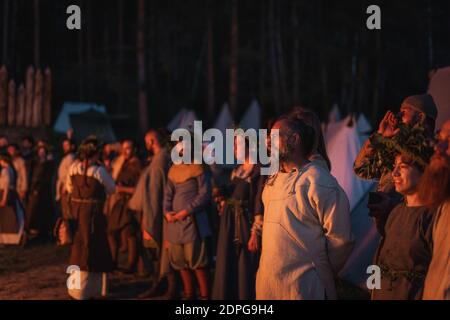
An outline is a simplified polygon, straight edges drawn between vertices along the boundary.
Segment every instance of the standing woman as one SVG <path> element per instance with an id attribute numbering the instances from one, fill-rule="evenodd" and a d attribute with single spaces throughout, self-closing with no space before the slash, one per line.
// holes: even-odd
<path id="1" fill-rule="evenodd" d="M 80 146 L 78 152 L 78 160 L 70 167 L 67 182 L 67 189 L 71 196 L 70 203 L 71 219 L 70 223 L 74 230 L 73 241 L 69 264 L 80 267 L 81 289 L 69 289 L 69 295 L 73 298 L 79 300 L 97 298 L 101 296 L 106 296 L 106 273 L 113 271 L 113 263 L 108 244 L 106 229 L 107 225 L 103 210 L 106 195 L 115 193 L 115 184 L 111 176 L 104 167 L 98 163 L 100 152 L 100 145 L 96 137 L 88 137 Z"/>
<path id="2" fill-rule="evenodd" d="M 0 244 L 20 244 L 24 229 L 24 213 L 23 208 L 16 191 L 16 175 L 11 163 L 10 157 L 6 155 L 0 155 L 0 165 L 1 169 L 0 180 Z"/>
<path id="3" fill-rule="evenodd" d="M 249 155 L 249 144 L 247 139 L 240 146 L 235 139 L 235 150 L 236 159 L 243 155 L 244 162 L 232 171 L 230 184 L 223 190 L 220 213 L 220 223 L 216 256 L 216 267 L 212 298 L 216 300 L 227 300 L 231 299 L 248 300 L 255 298 L 255 281 L 257 260 L 257 243 L 256 234 L 252 227 L 255 220 L 261 221 L 262 209 L 257 198 L 260 180 L 260 166 L 251 163 Z M 252 247 L 248 242 L 256 244 Z"/>
<path id="4" fill-rule="evenodd" d="M 53 214 L 52 181 L 52 177 L 54 173 L 54 161 L 48 157 L 48 148 L 45 144 L 37 147 L 37 156 L 33 164 L 33 172 L 30 185 L 30 192 L 26 211 L 27 215 L 26 224 L 26 229 L 32 239 L 39 236 L 45 237 L 50 235 Z"/>

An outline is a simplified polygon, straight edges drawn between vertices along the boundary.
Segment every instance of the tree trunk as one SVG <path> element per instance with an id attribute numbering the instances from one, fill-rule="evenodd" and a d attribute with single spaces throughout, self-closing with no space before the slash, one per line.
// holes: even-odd
<path id="1" fill-rule="evenodd" d="M 7 96 L 8 74 L 7 70 L 5 66 L 2 66 L 0 70 L 0 126 L 2 126 L 6 124 L 6 110 Z"/>
<path id="2" fill-rule="evenodd" d="M 94 94 L 93 85 L 93 81 L 95 77 L 95 69 L 93 66 L 94 63 L 93 60 L 92 31 L 94 28 L 92 21 L 92 1 L 87 1 L 85 5 L 87 9 L 86 20 L 87 21 L 86 26 L 86 47 L 87 59 L 86 57 L 87 63 L 87 74 L 86 78 L 87 86 L 87 95 L 90 100 Z M 106 22 L 105 26 L 109 25 Z M 107 55 L 108 53 L 110 51 L 107 51 Z M 104 9 L 107 10 L 109 9 Z M 105 14 L 106 16 L 106 11 Z"/>
<path id="3" fill-rule="evenodd" d="M 118 66 L 117 64 L 118 72 L 118 106 L 117 110 L 120 115 L 123 111 L 123 80 L 124 82 L 123 75 L 123 60 L 124 53 L 123 55 L 124 37 L 124 28 L 123 5 L 123 0 L 118 0 L 118 8 L 117 6 L 118 14 Z"/>
<path id="4" fill-rule="evenodd" d="M 40 10 L 39 6 L 40 6 L 39 0 L 34 0 L 34 63 L 37 69 L 39 67 L 40 63 Z"/>
<path id="5" fill-rule="evenodd" d="M 281 106 L 280 87 L 279 74 L 277 62 L 276 45 L 275 27 L 274 16 L 274 0 L 270 0 L 268 11 L 268 17 L 270 45 L 270 61 L 272 73 L 272 80 L 273 94 L 275 109 L 276 114 L 279 115 L 281 112 Z"/>
<path id="6" fill-rule="evenodd" d="M 213 7 L 212 0 L 208 0 L 207 21 L 207 112 L 209 122 L 213 121 L 215 113 L 215 96 L 214 63 L 214 49 L 213 16 Z"/>
<path id="7" fill-rule="evenodd" d="M 260 6 L 261 6 L 260 17 L 260 42 L 259 46 L 260 54 L 260 64 L 259 68 L 260 72 L 259 81 L 259 98 L 262 103 L 263 101 L 263 106 L 265 105 L 264 101 L 267 94 L 265 91 L 266 90 L 265 86 L 266 74 L 266 60 L 267 56 L 266 49 L 266 42 L 267 44 L 266 37 L 267 33 L 266 32 L 266 1 L 262 0 Z"/>
<path id="8" fill-rule="evenodd" d="M 2 55 L 3 63 L 6 64 L 8 63 L 8 40 L 9 32 L 8 28 L 9 16 L 9 0 L 4 0 L 3 7 L 4 12 L 3 13 L 3 42 L 2 47 L 3 45 Z"/>
<path id="9" fill-rule="evenodd" d="M 12 78 L 9 82 L 8 89 L 8 106 L 7 110 L 8 120 L 8 124 L 9 126 L 13 126 L 15 125 L 16 111 L 16 86 L 15 82 Z"/>
<path id="10" fill-rule="evenodd" d="M 289 106 L 287 90 L 286 77 L 286 72 L 285 68 L 284 57 L 281 33 L 282 35 L 281 24 L 281 19 L 280 8 L 278 7 L 276 11 L 277 12 L 275 20 L 275 35 L 276 57 L 276 61 L 278 66 L 278 70 L 280 87 L 280 94 L 282 111 L 283 109 Z"/>
<path id="11" fill-rule="evenodd" d="M 25 82 L 25 125 L 28 126 L 32 126 L 33 119 L 33 115 L 34 83 L 34 68 L 30 65 L 27 70 Z"/>
<path id="12" fill-rule="evenodd" d="M 81 30 L 77 30 L 78 36 L 78 77 L 79 84 L 78 82 L 79 98 L 80 100 L 84 100 L 84 71 L 83 73 L 84 67 L 84 58 L 83 60 L 84 48 L 83 44 L 84 36 L 84 28 L 83 28 L 85 25 L 82 20 L 81 24 L 82 24 Z M 82 2 L 83 8 L 85 4 L 85 1 Z"/>
<path id="13" fill-rule="evenodd" d="M 46 68 L 44 72 L 44 80 L 43 101 L 43 119 L 45 126 L 50 126 L 51 122 L 51 115 L 52 85 L 52 74 L 50 69 Z"/>
<path id="14" fill-rule="evenodd" d="M 138 0 L 138 9 L 137 16 L 138 14 L 137 33 L 137 63 L 138 85 L 138 99 L 139 125 L 141 133 L 147 132 L 148 126 L 148 121 L 147 98 L 146 90 L 145 53 L 145 0 Z"/>
<path id="15" fill-rule="evenodd" d="M 300 56 L 299 58 L 300 50 L 300 36 L 298 12 L 298 3 L 294 1 L 292 4 L 292 16 L 293 38 L 293 67 L 292 90 L 292 102 L 295 106 L 300 104 Z"/>
<path id="16" fill-rule="evenodd" d="M 433 68 L 434 66 L 434 53 L 433 42 L 432 21 L 433 21 L 432 16 L 432 9 L 431 0 L 427 0 L 427 16 L 428 36 L 428 51 L 429 69 Z"/>
<path id="17" fill-rule="evenodd" d="M 42 125 L 42 98 L 43 94 L 42 90 L 43 86 L 43 77 L 42 73 L 40 69 L 37 69 L 35 76 L 34 98 L 33 101 L 33 109 L 32 126 L 34 127 L 38 127 Z"/>
<path id="18" fill-rule="evenodd" d="M 230 57 L 230 99 L 230 107 L 233 117 L 236 117 L 237 113 L 238 103 L 238 60 L 239 40 L 238 17 L 238 0 L 231 0 L 232 10 L 231 33 L 231 43 L 230 50 L 231 48 Z"/>
<path id="19" fill-rule="evenodd" d="M 20 126 L 24 126 L 25 124 L 24 118 L 25 114 L 25 89 L 23 84 L 21 84 L 18 89 L 17 98 L 17 108 L 16 125 Z"/>

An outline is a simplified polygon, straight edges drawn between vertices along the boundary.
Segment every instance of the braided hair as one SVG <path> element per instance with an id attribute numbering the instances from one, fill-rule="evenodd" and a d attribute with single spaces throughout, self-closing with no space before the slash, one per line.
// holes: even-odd
<path id="1" fill-rule="evenodd" d="M 84 167 L 84 176 L 85 184 L 87 187 L 87 173 L 89 160 L 93 159 L 95 156 L 99 154 L 101 146 L 101 144 L 98 139 L 94 136 L 90 136 L 84 140 L 79 147 L 77 153 L 77 158 L 83 163 Z"/>

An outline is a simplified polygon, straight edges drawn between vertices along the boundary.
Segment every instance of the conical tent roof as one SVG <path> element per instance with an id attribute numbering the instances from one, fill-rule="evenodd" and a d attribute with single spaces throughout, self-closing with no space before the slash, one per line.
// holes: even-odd
<path id="1" fill-rule="evenodd" d="M 341 120 L 341 113 L 337 104 L 335 103 L 332 108 L 330 112 L 329 111 L 328 119 L 328 123 L 332 123 L 337 122 Z"/>
<path id="2" fill-rule="evenodd" d="M 219 129 L 224 135 L 226 131 L 226 129 L 232 128 L 233 124 L 233 120 L 229 107 L 228 103 L 224 103 L 218 117 L 217 118 L 214 125 L 214 128 Z"/>
<path id="3" fill-rule="evenodd" d="M 361 113 L 358 118 L 357 123 L 357 127 L 358 133 L 361 133 L 366 134 L 371 132 L 372 131 L 372 127 L 366 117 L 363 113 Z"/>
<path id="4" fill-rule="evenodd" d="M 246 130 L 251 128 L 257 130 L 261 128 L 261 108 L 256 99 L 254 99 L 245 113 L 241 120 L 240 125 L 241 128 Z"/>
<path id="5" fill-rule="evenodd" d="M 189 129 L 193 128 L 194 122 L 194 121 L 199 120 L 198 119 L 194 111 L 184 108 L 182 108 L 167 126 L 168 131 L 173 131 L 180 128 Z"/>
<path id="6" fill-rule="evenodd" d="M 72 128 L 72 125 L 70 121 L 70 115 L 79 114 L 92 110 L 105 114 L 106 114 L 106 107 L 103 105 L 98 105 L 94 103 L 74 102 L 65 102 L 58 116 L 54 125 L 54 131 L 61 133 L 66 133 L 68 129 Z"/>

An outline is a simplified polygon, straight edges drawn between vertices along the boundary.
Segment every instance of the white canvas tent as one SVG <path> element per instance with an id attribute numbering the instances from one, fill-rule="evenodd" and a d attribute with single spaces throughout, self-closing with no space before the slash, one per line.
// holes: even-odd
<path id="1" fill-rule="evenodd" d="M 106 107 L 102 105 L 99 105 L 91 103 L 85 103 L 65 102 L 58 116 L 54 125 L 54 131 L 61 133 L 66 133 L 68 129 L 72 128 L 70 121 L 70 115 L 76 114 L 80 114 L 90 110 L 94 110 L 98 112 L 106 114 Z"/>
<path id="2" fill-rule="evenodd" d="M 218 129 L 224 134 L 226 133 L 226 129 L 228 129 L 232 128 L 233 124 L 233 120 L 229 107 L 228 103 L 224 103 L 224 104 L 219 115 L 216 120 L 213 127 L 214 128 Z"/>
<path id="3" fill-rule="evenodd" d="M 245 113 L 242 118 L 240 123 L 240 127 L 245 130 L 249 129 L 253 129 L 257 130 L 261 128 L 261 108 L 256 99 L 254 99 Z"/>
<path id="4" fill-rule="evenodd" d="M 167 126 L 168 131 L 173 131 L 180 128 L 189 129 L 193 129 L 194 121 L 198 120 L 198 119 L 194 111 L 184 108 L 182 108 L 170 122 Z"/>
<path id="5" fill-rule="evenodd" d="M 58 116 L 54 126 L 54 131 L 60 133 L 66 133 L 68 129 L 72 128 L 74 131 L 75 139 L 80 141 L 91 135 L 95 135 L 104 142 L 112 142 L 116 140 L 115 134 L 110 122 L 110 120 L 106 112 L 105 106 L 88 103 L 78 103 L 68 102 L 64 104 L 62 109 Z"/>
<path id="6" fill-rule="evenodd" d="M 333 123 L 337 122 L 341 120 L 341 113 L 337 104 L 335 103 L 332 108 L 330 112 L 329 113 L 328 119 L 328 123 Z"/>
<path id="7" fill-rule="evenodd" d="M 436 123 L 436 128 L 439 129 L 446 120 L 450 119 L 450 67 L 438 69 L 431 79 L 429 83 L 428 92 L 433 98 L 437 106 L 438 110 L 438 117 Z"/>
<path id="8" fill-rule="evenodd" d="M 346 264 L 340 273 L 340 277 L 354 284 L 365 288 L 365 282 L 367 278 L 366 270 L 368 266 L 372 264 L 372 259 L 379 242 L 379 237 L 373 222 L 369 215 L 367 207 L 368 196 L 368 192 L 372 190 L 374 186 L 374 182 L 368 182 L 360 179 L 354 174 L 353 167 L 354 160 L 359 152 L 362 145 L 361 133 L 359 133 L 357 122 L 352 116 L 349 116 L 341 121 L 328 124 L 324 133 L 328 155 L 329 155 L 332 167 L 332 173 L 346 193 L 349 199 L 350 205 L 352 230 L 355 240 L 355 244 L 354 249 Z"/>

